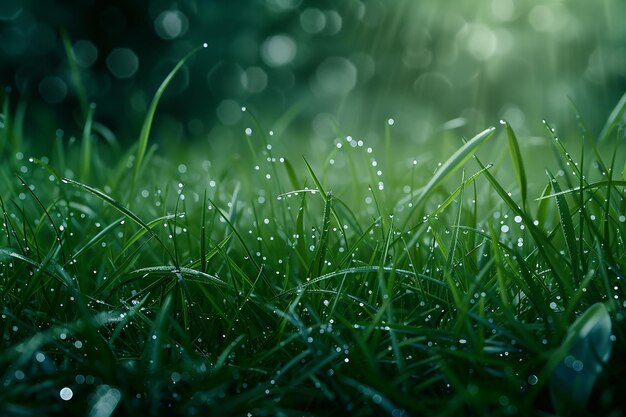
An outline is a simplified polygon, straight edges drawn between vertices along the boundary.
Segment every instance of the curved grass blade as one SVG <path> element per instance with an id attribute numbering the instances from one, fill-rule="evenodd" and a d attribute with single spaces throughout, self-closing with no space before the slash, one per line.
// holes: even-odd
<path id="1" fill-rule="evenodd" d="M 153 231 L 151 227 L 135 214 L 112 197 L 97 189 L 73 180 L 63 177 L 62 182 L 76 186 L 90 193 L 106 202 L 139 225 L 162 246 L 172 261 L 175 266 L 176 264 L 176 259 L 162 241 L 157 234 Z"/>
<path id="2" fill-rule="evenodd" d="M 624 93 L 615 107 L 609 116 L 599 136 L 598 143 L 602 143 L 608 139 L 608 137 L 614 129 L 620 122 L 623 116 L 626 111 L 626 93 Z"/>
<path id="3" fill-rule="evenodd" d="M 60 232 L 52 218 L 48 210 L 39 198 L 27 183 L 18 175 L 17 177 L 21 183 L 25 188 L 33 197 L 38 204 L 42 209 L 44 213 L 51 225 L 56 235 L 56 239 L 60 246 L 61 256 L 64 264 L 66 260 L 66 256 L 64 250 L 62 237 Z"/>
<path id="4" fill-rule="evenodd" d="M 31 157 L 30 159 L 29 157 L 29 162 L 33 163 L 41 167 L 58 180 L 60 181 L 62 177 L 58 173 L 57 171 L 48 164 L 39 159 Z"/>
<path id="5" fill-rule="evenodd" d="M 157 106 L 163 94 L 174 77 L 191 56 L 192 56 L 200 50 L 207 47 L 207 44 L 203 44 L 193 49 L 179 61 L 163 81 L 157 90 L 150 105 L 140 132 L 133 176 L 133 184 L 137 181 L 140 172 L 147 147 L 151 128 Z"/>
<path id="6" fill-rule="evenodd" d="M 204 259 L 205 265 L 207 268 L 208 261 L 212 259 L 217 253 L 221 253 L 227 245 L 232 237 L 232 234 L 227 236 L 219 242 L 215 243 L 213 247 L 205 252 L 203 257 L 191 262 L 187 263 L 187 268 L 197 268 L 202 266 L 202 259 Z M 207 272 L 205 270 L 201 272 Z"/>
<path id="7" fill-rule="evenodd" d="M 145 278 L 151 276 L 155 276 L 160 277 L 174 275 L 178 277 L 178 275 L 194 277 L 209 281 L 223 287 L 229 287 L 229 285 L 218 277 L 193 269 L 184 267 L 178 268 L 171 266 L 158 266 L 154 267 L 147 267 L 132 271 L 126 274 L 128 278 L 119 284 L 123 285 L 139 278 Z"/>
<path id="8" fill-rule="evenodd" d="M 147 295 L 140 300 L 133 304 L 123 316 L 112 333 L 108 340 L 108 344 L 112 349 L 114 347 L 115 341 L 124 329 L 133 319 L 136 315 L 142 311 L 143 306 L 148 299 Z"/>
<path id="9" fill-rule="evenodd" d="M 225 364 L 227 359 L 231 352 L 239 343 L 244 337 L 244 335 L 239 335 L 224 349 L 218 357 L 214 366 L 213 367 L 214 371 L 220 370 Z"/>
<path id="10" fill-rule="evenodd" d="M 444 202 L 439 205 L 434 211 L 427 216 L 425 220 L 429 220 L 434 217 L 443 210 L 451 204 L 461 192 L 465 188 L 476 180 L 484 171 L 492 168 L 494 164 L 488 164 L 485 168 L 480 170 L 473 175 L 467 180 L 462 183 L 453 193 L 448 196 Z"/>
<path id="11" fill-rule="evenodd" d="M 500 122 L 505 126 L 511 157 L 515 171 L 516 178 L 520 187 L 520 191 L 522 199 L 522 206 L 526 208 L 527 200 L 527 178 L 518 140 L 510 124 L 504 121 Z"/>
<path id="12" fill-rule="evenodd" d="M 389 267 L 369 266 L 364 266 L 362 267 L 356 267 L 335 271 L 329 273 L 313 279 L 307 282 L 289 290 L 283 292 L 274 297 L 275 298 L 301 291 L 310 286 L 318 282 L 332 278 L 337 276 L 341 276 L 347 274 L 372 273 L 378 273 L 381 271 L 388 273 L 393 273 L 422 279 L 443 287 L 447 287 L 446 283 L 435 278 L 422 274 L 417 274 L 412 271 L 405 270 Z"/>
<path id="13" fill-rule="evenodd" d="M 127 240 L 119 251 L 119 253 L 113 261 L 116 265 L 120 258 L 124 257 L 125 254 L 129 248 L 133 245 L 142 237 L 147 233 L 147 229 L 142 227 L 129 239 Z M 152 220 L 146 224 L 150 229 L 154 229 L 155 226 L 163 222 L 173 220 L 175 223 L 175 215 L 169 214 Z"/>
<path id="14" fill-rule="evenodd" d="M 169 316 L 172 303 L 172 294 L 168 294 L 163 302 L 157 315 L 152 325 L 151 331 L 146 344 L 148 348 L 149 367 L 149 371 L 153 376 L 157 376 L 162 367 L 162 361 L 165 354 L 165 345 L 168 338 L 168 330 L 171 319 Z M 163 393 L 163 381 L 159 378 L 149 378 L 148 387 L 151 396 L 150 407 L 151 415 L 158 415 L 157 411 L 161 404 L 161 400 Z"/>
<path id="15" fill-rule="evenodd" d="M 329 199 L 329 195 L 323 188 L 321 183 L 312 168 L 308 161 L 303 157 L 306 167 L 323 199 L 326 205 Z M 340 220 L 335 209 L 331 207 L 331 212 L 336 222 L 339 226 L 340 234 L 341 232 L 346 248 L 348 245 L 347 237 L 343 225 L 343 224 Z"/>
<path id="16" fill-rule="evenodd" d="M 559 291 L 566 304 L 569 302 L 569 297 L 571 290 L 570 282 L 564 278 L 560 267 L 553 253 L 558 253 L 557 249 L 553 245 L 549 238 L 539 227 L 535 225 L 531 217 L 515 203 L 508 193 L 493 176 L 489 171 L 485 171 L 485 176 L 500 197 L 513 212 L 521 217 L 523 222 L 535 241 L 542 249 L 540 253 L 549 266 L 559 287 Z M 475 156 L 476 161 L 482 169 L 486 166 Z"/>
<path id="17" fill-rule="evenodd" d="M 450 175 L 455 172 L 474 154 L 478 147 L 491 137 L 496 128 L 491 127 L 479 133 L 467 142 L 452 155 L 437 171 L 424 187 L 422 188 L 406 218 L 403 227 L 405 229 L 413 214 L 425 201 L 428 196 L 435 190 L 440 183 Z M 411 194 L 400 201 L 397 205 L 403 205 L 409 202 L 413 197 Z"/>
<path id="18" fill-rule="evenodd" d="M 89 117 L 88 114 L 87 98 L 85 90 L 84 83 L 82 82 L 79 69 L 77 65 L 77 60 L 72 47 L 70 38 L 66 30 L 61 30 L 61 36 L 70 72 L 71 79 L 74 86 L 83 116 Z"/>
<path id="19" fill-rule="evenodd" d="M 611 319 L 607 309 L 601 302 L 593 305 L 582 314 L 569 328 L 565 339 L 560 348 L 554 353 L 548 366 L 554 366 L 549 384 L 552 402 L 560 416 L 577 415 L 580 410 L 585 408 L 596 380 L 609 359 L 612 351 L 612 344 L 611 340 L 612 328 Z"/>
<path id="20" fill-rule="evenodd" d="M 264 280 L 268 286 L 272 287 L 267 277 L 263 271 L 263 266 L 257 263 L 253 254 L 246 243 L 238 229 L 234 225 L 231 221 L 229 217 L 209 198 L 209 201 L 213 207 L 217 210 L 218 213 L 231 229 L 235 235 L 242 246 L 246 254 L 256 270 L 261 276 Z"/>
<path id="21" fill-rule="evenodd" d="M 581 278 L 579 261 L 574 228 L 569 207 L 565 198 L 562 194 L 561 195 L 556 196 L 556 203 L 559 214 L 561 226 L 569 256 L 572 264 L 572 269 L 575 281 L 579 283 Z M 552 184 L 552 186 L 557 193 L 561 190 L 558 183 L 552 174 L 548 172 L 548 175 Z"/>
<path id="22" fill-rule="evenodd" d="M 295 189 L 299 189 L 302 187 L 300 187 L 296 173 L 292 165 L 289 161 L 289 160 L 285 158 L 284 163 L 285 169 L 287 173 L 292 186 Z"/>
<path id="23" fill-rule="evenodd" d="M 353 254 L 359 246 L 359 244 L 365 240 L 371 230 L 379 224 L 380 218 L 374 220 L 367 229 L 366 229 L 346 252 L 344 256 L 338 264 L 338 267 L 341 267 L 348 263 L 352 257 Z"/>
<path id="24" fill-rule="evenodd" d="M 582 187 L 582 191 L 588 191 L 611 186 L 620 187 L 626 187 L 626 180 L 614 180 L 604 180 L 588 184 Z M 565 195 L 581 191 L 581 186 L 576 187 L 564 190 L 550 194 L 545 193 L 540 197 L 536 199 L 538 201 L 562 195 Z"/>
<path id="25" fill-rule="evenodd" d="M 550 204 L 551 200 L 547 198 L 550 194 L 552 187 L 549 180 L 542 193 L 541 197 L 538 198 L 539 202 L 536 213 L 536 217 L 538 224 L 543 227 L 546 223 L 549 217 L 548 217 L 551 211 L 550 208 Z"/>
<path id="26" fill-rule="evenodd" d="M 55 250 L 50 251 L 48 256 L 40 263 L 28 257 L 18 253 L 10 248 L 0 248 L 0 259 L 7 258 L 11 258 L 22 262 L 34 268 L 36 273 L 30 279 L 30 285 L 27 290 L 21 297 L 22 304 L 25 304 L 38 287 L 35 282 L 39 275 L 44 273 L 64 284 L 67 288 L 72 289 L 75 287 L 71 278 L 61 266 L 52 262 L 53 259 L 56 252 Z"/>
<path id="27" fill-rule="evenodd" d="M 306 203 L 306 199 L 307 193 L 302 193 L 301 202 L 296 221 L 296 230 L 298 237 L 296 243 L 296 253 L 306 269 L 306 262 L 307 254 L 305 241 L 304 222 L 305 211 Z"/>
<path id="28" fill-rule="evenodd" d="M 76 259 L 85 251 L 89 249 L 101 241 L 105 236 L 107 234 L 116 227 L 121 224 L 124 218 L 119 218 L 104 228 L 95 236 L 73 253 L 68 262 L 71 262 Z"/>

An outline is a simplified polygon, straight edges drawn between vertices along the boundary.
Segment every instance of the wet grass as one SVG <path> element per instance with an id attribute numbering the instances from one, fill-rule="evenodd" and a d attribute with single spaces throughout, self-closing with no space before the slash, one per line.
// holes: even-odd
<path id="1" fill-rule="evenodd" d="M 19 137 L 21 130 L 5 105 L 0 141 L 3 162 L 0 171 L 2 226 L 0 233 L 0 296 L 2 300 L 0 372 L 0 413 L 4 415 L 278 415 L 620 415 L 626 341 L 624 285 L 626 214 L 623 138 L 623 100 L 611 115 L 597 142 L 582 126 L 578 135 L 561 139 L 547 123 L 540 145 L 526 145 L 506 122 L 457 143 L 457 151 L 420 162 L 421 150 L 409 141 L 384 145 L 386 153 L 344 134 L 295 158 L 279 134 L 268 134 L 250 117 L 250 130 L 240 138 L 247 155 L 235 160 L 210 148 L 174 154 L 148 147 L 150 128 L 158 100 L 174 71 L 156 95 L 137 144 L 123 152 L 93 132 L 94 108 L 89 108 L 80 144 L 58 140 L 54 153 L 45 157 Z M 544 167 L 534 155 L 555 155 Z"/>

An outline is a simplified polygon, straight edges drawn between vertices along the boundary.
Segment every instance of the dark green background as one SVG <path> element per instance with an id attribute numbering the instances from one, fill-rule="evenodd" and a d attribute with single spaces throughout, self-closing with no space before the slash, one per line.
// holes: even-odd
<path id="1" fill-rule="evenodd" d="M 58 127 L 73 135 L 79 132 L 84 119 L 61 34 L 64 30 L 81 64 L 77 66 L 87 101 L 97 103 L 96 120 L 116 133 L 121 142 L 134 141 L 152 95 L 165 75 L 186 52 L 205 41 L 210 46 L 192 58 L 170 87 L 159 108 L 156 133 L 163 140 L 209 139 L 243 129 L 249 122 L 234 110 L 246 105 L 269 130 L 287 113 L 296 115 L 290 126 L 299 138 L 334 136 L 330 121 L 336 119 L 343 132 L 374 137 L 388 118 L 395 118 L 397 131 L 404 137 L 423 140 L 446 128 L 456 128 L 466 135 L 506 117 L 522 133 L 535 130 L 543 117 L 557 124 L 573 119 L 570 98 L 592 129 L 597 130 L 626 87 L 626 2 L 619 0 L 571 0 L 567 1 L 473 0 L 362 0 L 322 1 L 303 0 L 137 1 L 71 1 L 1 0 L 0 13 L 0 84 L 11 88 L 11 103 L 26 102 L 26 137 L 39 140 L 51 139 Z M 107 62 L 115 48 L 129 48 L 137 56 L 138 66 L 132 77 L 116 78 Z M 267 59 L 267 49 L 276 34 L 293 42 L 294 56 L 281 66 Z M 94 62 L 84 62 L 86 40 L 98 51 Z M 161 21 L 170 17 L 169 36 Z"/>

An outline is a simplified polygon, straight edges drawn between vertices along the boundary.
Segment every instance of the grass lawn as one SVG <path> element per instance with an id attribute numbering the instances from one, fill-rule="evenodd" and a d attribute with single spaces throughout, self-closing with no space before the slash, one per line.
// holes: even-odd
<path id="1" fill-rule="evenodd" d="M 241 133 L 238 155 L 216 146 L 171 152 L 165 143 L 159 150 L 150 144 L 150 126 L 168 77 L 156 95 L 136 144 L 125 150 L 105 141 L 92 127 L 93 107 L 85 121 L 83 137 L 70 141 L 58 137 L 49 155 L 21 139 L 19 121 L 11 116 L 7 98 L 1 135 L 0 322 L 0 415 L 74 415 L 106 417 L 128 415 L 268 416 L 337 415 L 445 416 L 470 415 L 622 415 L 626 345 L 624 318 L 626 212 L 622 121 L 626 98 L 619 103 L 599 135 L 574 126 L 564 138 L 549 126 L 534 133 L 540 141 L 531 146 L 505 122 L 465 139 L 447 132 L 446 145 L 428 154 L 410 141 L 395 138 L 391 121 L 384 126 L 384 142 L 372 144 L 339 133 L 334 141 L 294 151 L 289 138 L 258 125 L 248 111 L 249 129 Z"/>

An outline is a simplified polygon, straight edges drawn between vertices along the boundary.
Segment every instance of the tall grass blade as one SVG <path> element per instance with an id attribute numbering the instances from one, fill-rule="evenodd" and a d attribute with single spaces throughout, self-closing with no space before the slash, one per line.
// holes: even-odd
<path id="1" fill-rule="evenodd" d="M 148 336 L 147 344 L 149 349 L 149 367 L 150 373 L 156 378 L 150 378 L 148 385 L 150 388 L 150 410 L 152 415 L 156 415 L 161 403 L 160 399 L 162 395 L 162 380 L 156 377 L 161 370 L 161 364 L 165 351 L 164 346 L 168 338 L 168 325 L 170 321 L 169 316 L 172 303 L 172 295 L 168 294 L 161 306 L 156 318 L 152 324 L 151 332 Z"/>
<path id="2" fill-rule="evenodd" d="M 226 222 L 235 235 L 242 246 L 248 258 L 253 265 L 258 274 L 260 274 L 268 285 L 272 287 L 267 278 L 263 272 L 263 268 L 258 263 L 255 259 L 254 255 L 249 248 L 246 241 L 230 219 L 230 215 L 225 214 L 210 198 L 209 201 L 213 207 L 217 210 L 222 219 Z"/>
<path id="3" fill-rule="evenodd" d="M 565 195 L 578 192 L 582 190 L 585 191 L 591 191 L 611 186 L 618 187 L 626 187 L 626 180 L 602 180 L 595 182 L 582 186 L 584 187 L 578 186 L 557 192 L 551 193 L 545 193 L 540 197 L 535 200 L 539 200 L 550 199 L 557 196 Z"/>
<path id="4" fill-rule="evenodd" d="M 505 126 L 508 142 L 509 150 L 515 171 L 516 178 L 520 187 L 520 191 L 522 199 L 522 207 L 526 207 L 527 201 L 527 178 L 518 140 L 510 124 L 504 121 L 502 122 Z"/>
<path id="5" fill-rule="evenodd" d="M 170 83 L 177 73 L 189 59 L 192 56 L 200 50 L 208 46 L 204 44 L 193 49 L 179 61 L 163 81 L 157 90 L 150 105 L 140 132 L 136 156 L 134 164 L 133 183 L 137 182 L 142 167 L 143 161 L 147 147 L 150 133 L 154 117 L 159 101 Z"/>
<path id="6" fill-rule="evenodd" d="M 332 207 L 333 203 L 333 198 L 331 193 L 329 192 L 327 196 L 324 211 L 322 230 L 318 245 L 316 249 L 315 255 L 309 268 L 308 277 L 317 277 L 322 272 L 325 261 L 326 253 L 328 242 Z"/>
<path id="7" fill-rule="evenodd" d="M 138 216 L 119 202 L 107 194 L 95 188 L 67 178 L 63 178 L 62 182 L 76 186 L 84 190 L 101 199 L 123 214 L 143 228 L 147 233 L 157 241 L 166 252 L 175 266 L 177 264 L 177 260 L 169 250 L 158 235 L 153 231 L 151 227 Z"/>
<path id="8" fill-rule="evenodd" d="M 60 231 L 46 207 L 42 202 L 37 195 L 25 181 L 23 178 L 18 175 L 17 177 L 26 190 L 31 194 L 37 203 L 42 209 L 54 231 L 56 236 L 56 239 L 60 247 L 61 255 L 64 264 L 66 260 L 66 256 L 64 250 L 62 236 Z"/>
<path id="9" fill-rule="evenodd" d="M 293 188 L 294 189 L 296 190 L 301 188 L 295 171 L 290 161 L 285 158 L 284 163 L 285 169 L 288 175 L 288 177 Z"/>
<path id="10" fill-rule="evenodd" d="M 624 93 L 620 99 L 615 107 L 610 114 L 606 122 L 599 135 L 598 140 L 599 143 L 604 143 L 608 138 L 617 125 L 620 123 L 626 111 L 626 93 Z"/>
<path id="11" fill-rule="evenodd" d="M 404 222 L 404 229 L 412 217 L 412 215 L 425 201 L 443 180 L 456 171 L 473 155 L 480 145 L 490 138 L 495 130 L 493 126 L 479 133 L 467 142 L 452 155 L 437 171 L 423 188 L 417 197 L 413 202 L 413 206 Z M 397 205 L 404 205 L 414 198 L 410 195 L 402 200 Z"/>
<path id="12" fill-rule="evenodd" d="M 559 214 L 561 227 L 572 266 L 572 270 L 576 284 L 579 283 L 581 278 L 581 272 L 577 248 L 576 245 L 576 237 L 569 207 L 565 197 L 559 194 L 556 198 L 556 203 Z M 556 193 L 561 191 L 560 186 L 557 181 L 551 173 L 548 173 L 549 178 Z"/>
<path id="13" fill-rule="evenodd" d="M 88 112 L 89 112 L 86 93 L 77 64 L 77 60 L 72 47 L 70 38 L 66 30 L 61 30 L 61 37 L 66 55 L 71 77 L 83 116 L 88 118 Z"/>
<path id="14" fill-rule="evenodd" d="M 207 198 L 207 191 L 205 187 L 202 201 L 201 222 L 200 245 L 200 263 L 201 271 L 206 272 L 207 259 L 206 258 L 206 224 Z"/>
<path id="15" fill-rule="evenodd" d="M 90 178 L 90 173 L 92 157 L 92 125 L 95 109 L 95 104 L 91 104 L 88 111 L 83 131 L 82 140 L 82 156 L 81 163 L 80 178 L 84 181 Z"/>
<path id="16" fill-rule="evenodd" d="M 275 298 L 298 292 L 316 283 L 338 276 L 342 276 L 348 274 L 359 274 L 378 273 L 382 268 L 375 266 L 363 266 L 361 267 L 356 267 L 348 268 L 328 273 L 319 277 L 312 279 L 309 281 L 296 287 L 278 294 Z M 395 269 L 391 267 L 383 267 L 382 270 L 386 273 L 393 273 L 427 281 L 441 287 L 445 287 L 448 285 L 445 282 L 427 275 L 401 269 Z"/>
<path id="17" fill-rule="evenodd" d="M 306 167 L 314 182 L 326 205 L 329 199 L 329 195 L 323 188 L 321 183 L 308 161 L 303 157 Z M 339 229 L 342 235 L 344 242 L 347 247 L 348 244 L 347 237 L 344 229 L 343 224 L 340 220 L 338 215 L 334 208 L 331 205 L 330 209 L 333 216 L 336 222 L 339 226 Z"/>
<path id="18" fill-rule="evenodd" d="M 473 175 L 467 180 L 466 180 L 458 187 L 432 212 L 427 216 L 426 220 L 429 220 L 434 217 L 446 208 L 455 200 L 462 190 L 474 182 L 484 171 L 493 167 L 493 164 L 488 164 L 485 168 L 480 170 Z"/>
<path id="19" fill-rule="evenodd" d="M 513 212 L 521 217 L 522 221 L 531 234 L 536 243 L 542 248 L 540 254 L 548 264 L 559 288 L 560 294 L 567 306 L 571 290 L 570 282 L 564 278 L 561 268 L 554 254 L 558 252 L 550 240 L 541 229 L 535 225 L 531 217 L 516 204 L 507 192 L 487 169 L 484 174 L 494 189 L 500 197 Z M 477 157 L 476 160 L 482 170 L 485 167 Z"/>

